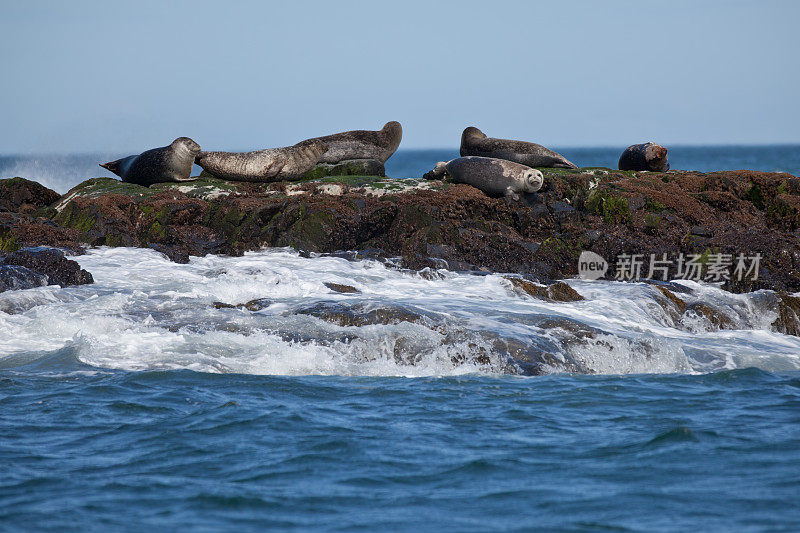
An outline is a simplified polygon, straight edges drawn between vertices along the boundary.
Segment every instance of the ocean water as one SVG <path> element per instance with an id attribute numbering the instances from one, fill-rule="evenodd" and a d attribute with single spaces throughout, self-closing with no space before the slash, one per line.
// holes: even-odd
<path id="1" fill-rule="evenodd" d="M 303 257 L 289 249 L 267 249 L 237 258 L 209 256 L 178 266 L 152 250 L 96 248 L 74 259 L 95 276 L 95 285 L 0 292 L 0 530 L 171 530 L 500 531 L 559 530 L 683 531 L 687 530 L 798 531 L 800 523 L 800 338 L 771 332 L 770 292 L 732 295 L 711 286 L 681 280 L 672 287 L 688 302 L 706 302 L 730 315 L 735 329 L 719 330 L 700 316 L 674 317 L 659 304 L 657 289 L 645 283 L 566 281 L 587 299 L 569 303 L 548 303 L 520 296 L 502 276 L 439 271 L 413 273 L 374 261 L 352 261 L 330 256 Z M 673 149 L 670 159 L 701 170 L 748 167 L 799 173 L 798 147 L 722 149 L 710 160 L 711 149 Z M 0 176 L 34 177 L 61 191 L 94 174 L 95 156 L 0 158 Z M 451 154 L 443 150 L 397 153 L 387 166 L 390 175 L 418 175 Z M 340 325 L 319 316 L 364 317 L 379 308 L 415 321 Z M 564 155 L 584 165 L 612 167 L 619 150 L 563 151 Z M 360 293 L 339 295 L 324 283 L 353 285 Z M 258 306 L 224 307 L 255 301 Z"/>

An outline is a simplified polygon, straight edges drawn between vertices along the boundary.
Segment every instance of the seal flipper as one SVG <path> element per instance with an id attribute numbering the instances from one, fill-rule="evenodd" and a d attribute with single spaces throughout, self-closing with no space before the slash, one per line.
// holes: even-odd
<path id="1" fill-rule="evenodd" d="M 440 161 L 436 163 L 434 169 L 428 172 L 421 177 L 426 180 L 443 179 L 446 177 L 447 171 L 446 167 L 449 162 Z"/>
<path id="2" fill-rule="evenodd" d="M 505 189 L 504 194 L 505 199 L 509 201 L 520 201 L 520 197 L 510 186 Z"/>

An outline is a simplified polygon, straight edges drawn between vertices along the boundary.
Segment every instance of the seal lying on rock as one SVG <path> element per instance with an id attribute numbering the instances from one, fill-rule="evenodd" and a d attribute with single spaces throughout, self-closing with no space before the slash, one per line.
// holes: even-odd
<path id="1" fill-rule="evenodd" d="M 439 162 L 434 170 L 425 177 L 433 177 L 449 175 L 454 182 L 469 184 L 479 189 L 489 196 L 496 197 L 504 196 L 514 200 L 519 200 L 521 193 L 532 193 L 537 191 L 543 186 L 543 176 L 540 171 L 518 163 L 502 159 L 472 156 L 456 158 L 449 162 Z"/>
<path id="2" fill-rule="evenodd" d="M 149 150 L 137 155 L 133 155 L 114 161 L 99 165 L 109 170 L 122 178 L 122 181 L 147 186 L 157 183 L 185 181 L 190 180 L 190 176 L 195 157 L 201 151 L 201 147 L 194 141 L 187 137 L 179 137 L 167 146 Z"/>
<path id="3" fill-rule="evenodd" d="M 307 140 L 298 144 L 311 143 L 318 141 L 325 143 L 328 147 L 328 151 L 319 159 L 319 163 L 335 164 L 347 160 L 360 160 L 364 159 L 375 160 L 385 163 L 398 147 L 402 138 L 402 125 L 398 122 L 392 121 L 385 124 L 382 129 L 378 131 L 358 130 L 343 132 Z"/>
<path id="4" fill-rule="evenodd" d="M 578 167 L 556 152 L 535 143 L 522 141 L 493 138 L 488 137 L 476 127 L 467 127 L 462 134 L 460 156 L 477 156 L 503 159 L 531 167 L 544 167 L 567 168 L 573 169 Z"/>
<path id="5" fill-rule="evenodd" d="M 299 179 L 319 162 L 320 157 L 327 151 L 327 146 L 320 140 L 308 140 L 289 147 L 267 149 L 243 153 L 215 152 L 202 151 L 197 156 L 196 160 L 197 164 L 217 178 L 238 181 L 261 182 L 269 182 Z"/>
<path id="6" fill-rule="evenodd" d="M 666 172 L 671 167 L 667 161 L 667 149 L 652 142 L 641 144 L 631 145 L 622 153 L 618 164 L 619 170 L 649 171 L 662 172 Z"/>

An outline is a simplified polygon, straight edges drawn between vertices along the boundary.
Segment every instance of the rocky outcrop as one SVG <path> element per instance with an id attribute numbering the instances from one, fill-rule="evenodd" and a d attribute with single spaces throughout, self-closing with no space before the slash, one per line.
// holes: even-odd
<path id="1" fill-rule="evenodd" d="M 0 264 L 0 292 L 11 290 L 20 290 L 33 288 L 46 285 L 48 284 L 48 276 L 44 274 L 36 272 L 24 267 L 15 265 L 6 265 Z"/>
<path id="2" fill-rule="evenodd" d="M 721 279 L 729 291 L 742 292 L 765 288 L 792 292 L 800 289 L 800 179 L 789 174 L 740 171 L 707 173 L 676 171 L 664 173 L 591 169 L 543 169 L 545 186 L 517 202 L 490 198 L 471 186 L 441 181 L 354 176 L 329 177 L 296 183 L 233 183 L 202 176 L 197 182 L 157 184 L 147 188 L 104 178 L 85 181 L 48 207 L 32 213 L 8 212 L 0 216 L 0 246 L 11 248 L 41 244 L 63 247 L 90 245 L 153 247 L 178 261 L 209 253 L 236 254 L 266 246 L 290 246 L 308 253 L 333 253 L 357 249 L 357 257 L 392 258 L 394 266 L 419 270 L 427 267 L 523 274 L 542 281 L 576 276 L 579 254 L 584 250 L 596 252 L 611 263 L 606 276 L 611 279 L 618 270 L 617 257 L 627 254 L 694 257 L 707 268 L 714 255 L 762 254 L 758 279 Z M 674 262 L 666 271 L 670 278 L 681 277 Z M 648 276 L 646 261 L 639 276 Z"/>
<path id="3" fill-rule="evenodd" d="M 94 282 L 92 275 L 73 260 L 67 259 L 63 251 L 54 248 L 38 247 L 36 248 L 24 248 L 0 258 L 0 291 L 26 289 L 44 285 L 56 285 L 65 286 L 87 284 Z"/>
<path id="4" fill-rule="evenodd" d="M 45 187 L 39 183 L 22 178 L 18 177 L 9 179 L 0 179 L 0 212 L 5 211 L 16 213 L 31 214 L 40 209 L 49 206 L 59 199 L 60 195 L 54 191 Z"/>
<path id="5" fill-rule="evenodd" d="M 567 284 L 561 281 L 553 283 L 549 285 L 540 285 L 524 279 L 509 276 L 505 278 L 512 283 L 513 286 L 521 292 L 538 299 L 556 302 L 570 302 L 579 301 L 584 299 L 580 294 Z"/>

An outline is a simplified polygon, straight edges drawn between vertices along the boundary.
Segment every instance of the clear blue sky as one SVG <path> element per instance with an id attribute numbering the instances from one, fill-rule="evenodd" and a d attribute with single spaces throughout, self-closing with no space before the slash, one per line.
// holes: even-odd
<path id="1" fill-rule="evenodd" d="M 800 2 L 788 1 L 475 2 L 395 1 L 253 2 L 159 1 L 3 2 L 0 6 L 0 45 L 2 52 L 0 95 L 0 153 L 137 151 L 166 144 L 180 135 L 191 136 L 206 149 L 230 150 L 289 145 L 308 137 L 350 129 L 376 129 L 391 119 L 404 124 L 403 148 L 456 147 L 463 127 L 475 124 L 491 136 L 519 138 L 554 146 L 610 146 L 652 140 L 667 144 L 800 143 L 800 62 L 797 58 Z"/>

